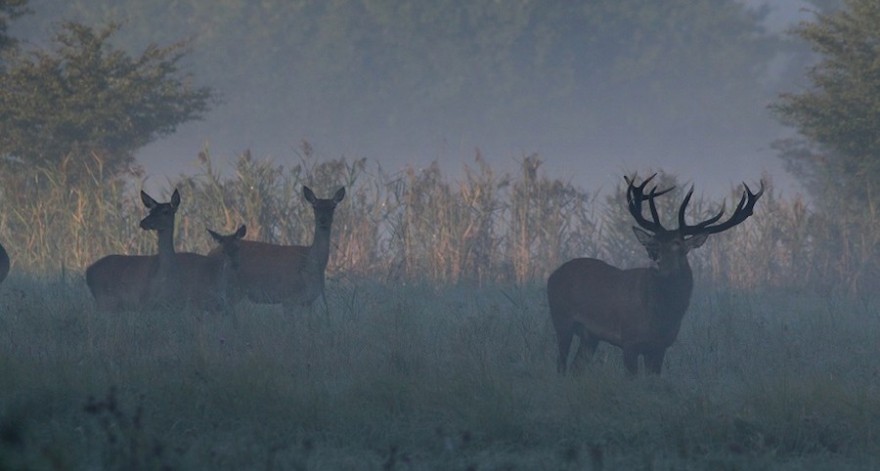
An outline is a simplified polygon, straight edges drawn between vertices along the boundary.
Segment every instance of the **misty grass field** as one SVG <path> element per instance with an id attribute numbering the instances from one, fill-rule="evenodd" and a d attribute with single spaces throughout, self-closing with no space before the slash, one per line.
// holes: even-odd
<path id="1" fill-rule="evenodd" d="M 81 278 L 32 280 L 13 276 L 0 289 L 0 469 L 255 469 L 259 470 L 376 469 L 390 470 L 671 469 L 878 469 L 880 460 L 880 368 L 877 361 L 880 317 L 874 300 L 847 300 L 805 292 L 737 292 L 698 284 L 677 341 L 668 352 L 662 377 L 625 377 L 620 350 L 603 344 L 586 373 L 575 377 L 559 377 L 555 370 L 556 347 L 542 286 L 449 287 L 381 285 L 366 280 L 336 279 L 328 283 L 329 314 L 320 303 L 293 319 L 282 314 L 280 307 L 240 304 L 233 315 L 220 316 L 189 312 L 97 313 Z"/>

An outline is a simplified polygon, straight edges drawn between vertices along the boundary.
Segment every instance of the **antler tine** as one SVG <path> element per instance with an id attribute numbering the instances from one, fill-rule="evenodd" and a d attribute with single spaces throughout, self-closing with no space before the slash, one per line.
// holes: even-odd
<path id="1" fill-rule="evenodd" d="M 660 220 L 658 212 L 655 201 L 656 197 L 667 193 L 673 190 L 674 186 L 669 188 L 658 192 L 656 186 L 654 186 L 651 191 L 649 195 L 649 207 L 653 220 L 657 222 L 658 225 L 660 225 Z M 662 228 L 662 224 L 660 227 Z"/>
<path id="2" fill-rule="evenodd" d="M 684 232 L 688 226 L 687 225 L 685 219 L 686 208 L 693 195 L 694 188 L 693 183 L 680 206 L 678 214 L 679 231 Z"/>
<path id="3" fill-rule="evenodd" d="M 692 184 L 691 187 L 684 199 L 679 209 L 678 217 L 679 225 L 679 232 L 683 235 L 692 235 L 701 232 L 705 227 L 715 223 L 721 218 L 725 211 L 725 207 L 723 205 L 721 210 L 714 216 L 704 221 L 692 226 L 687 224 L 685 220 L 686 208 L 690 201 L 695 187 Z"/>
<path id="4" fill-rule="evenodd" d="M 647 197 L 644 192 L 646 186 L 657 174 L 655 173 L 646 179 L 639 185 L 635 185 L 635 176 L 631 178 L 627 176 L 623 176 L 628 185 L 627 196 L 628 209 L 636 221 L 642 228 L 656 233 L 667 231 L 660 222 L 658 212 L 656 207 L 655 198 L 670 191 L 675 187 L 659 191 L 656 185 L 652 187 Z M 649 203 L 649 207 L 653 221 L 649 221 L 645 219 L 642 213 L 642 202 L 647 199 Z"/>
<path id="5" fill-rule="evenodd" d="M 758 193 L 753 193 L 747 184 L 743 182 L 745 190 L 739 202 L 736 206 L 733 213 L 728 220 L 720 224 L 713 226 L 709 225 L 720 219 L 723 210 L 715 217 L 703 222 L 693 227 L 699 228 L 699 232 L 706 232 L 710 234 L 720 233 L 741 223 L 753 214 L 754 207 L 757 200 L 764 194 L 764 183 L 762 179 Z"/>

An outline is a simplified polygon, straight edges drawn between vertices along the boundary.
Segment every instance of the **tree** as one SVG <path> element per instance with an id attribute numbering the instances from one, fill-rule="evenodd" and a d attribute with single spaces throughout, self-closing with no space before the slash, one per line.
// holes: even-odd
<path id="1" fill-rule="evenodd" d="M 866 288 L 874 291 L 880 277 L 880 152 L 880 26 L 880 4 L 875 0 L 844 0 L 842 9 L 816 14 L 815 21 L 802 24 L 793 31 L 809 43 L 821 60 L 808 71 L 810 87 L 802 92 L 783 94 L 772 107 L 784 122 L 797 128 L 798 137 L 776 143 L 791 172 L 800 177 L 811 191 L 820 210 L 812 224 L 816 234 L 813 243 L 818 250 L 827 250 L 838 255 L 834 268 L 836 273 L 850 291 L 857 292 Z"/>
<path id="2" fill-rule="evenodd" d="M 14 38 L 11 37 L 7 34 L 9 22 L 29 12 L 26 6 L 28 0 L 0 0 L 0 52 L 15 46 L 16 42 Z"/>
<path id="3" fill-rule="evenodd" d="M 423 2 L 360 0 L 180 0 L 172 2 L 148 2 L 137 0 L 68 0 L 33 18 L 42 23 L 28 28 L 36 33 L 63 15 L 94 23 L 124 19 L 126 27 L 119 44 L 142 44 L 154 38 L 194 34 L 193 70 L 224 94 L 226 106 L 236 112 L 213 115 L 211 127 L 198 133 L 210 137 L 215 148 L 236 148 L 250 142 L 269 152 L 289 153 L 290 145 L 304 137 L 317 143 L 337 142 L 347 152 L 400 158 L 445 152 L 439 146 L 470 150 L 474 144 L 492 153 L 507 149 L 538 150 L 547 157 L 644 154 L 705 159 L 709 141 L 716 160 L 719 148 L 735 154 L 749 154 L 778 134 L 764 104 L 776 95 L 775 83 L 766 70 L 779 57 L 780 39 L 762 30 L 762 9 L 751 10 L 742 0 L 521 0 L 439 0 Z"/>
<path id="4" fill-rule="evenodd" d="M 5 175 L 15 175 L 26 170 L 63 168 L 66 175 L 86 176 L 87 168 L 100 168 L 102 178 L 111 178 L 129 172 L 134 161 L 134 152 L 155 139 L 170 134 L 183 122 L 200 118 L 210 107 L 214 95 L 210 87 L 193 88 L 188 77 L 179 75 L 179 62 L 184 57 L 186 44 L 182 41 L 163 48 L 151 43 L 139 57 L 131 57 L 123 51 L 110 46 L 109 39 L 119 29 L 119 25 L 112 23 L 98 30 L 74 22 L 65 22 L 54 39 L 55 51 L 14 52 L 2 77 L 3 85 L 0 91 L 0 165 Z"/>
<path id="5" fill-rule="evenodd" d="M 802 24 L 793 32 L 809 43 L 821 60 L 807 72 L 811 87 L 800 93 L 784 93 L 772 107 L 784 123 L 794 126 L 799 133 L 798 137 L 777 144 L 791 171 L 804 180 L 805 184 L 819 196 L 817 202 L 833 215 L 842 216 L 841 210 L 850 210 L 854 216 L 864 215 L 865 210 L 880 204 L 880 93 L 880 4 L 876 0 L 843 0 L 843 9 L 817 14 L 815 21 Z"/>

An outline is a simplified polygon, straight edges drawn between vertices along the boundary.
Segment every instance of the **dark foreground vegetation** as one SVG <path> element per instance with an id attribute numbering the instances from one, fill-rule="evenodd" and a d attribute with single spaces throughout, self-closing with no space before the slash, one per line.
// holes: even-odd
<path id="1" fill-rule="evenodd" d="M 555 371 L 555 344 L 542 286 L 536 283 L 439 288 L 421 284 L 377 283 L 353 277 L 339 277 L 328 286 L 329 315 L 320 307 L 297 319 L 284 316 L 279 308 L 241 304 L 234 315 L 214 316 L 190 312 L 96 313 L 80 276 L 35 279 L 18 274 L 0 290 L 0 469 L 508 469 L 877 469 L 880 452 L 880 378 L 876 360 L 876 302 L 779 289 L 746 291 L 700 283 L 676 344 L 668 352 L 663 377 L 626 378 L 619 350 L 601 346 L 595 361 L 581 377 L 559 377 Z"/>

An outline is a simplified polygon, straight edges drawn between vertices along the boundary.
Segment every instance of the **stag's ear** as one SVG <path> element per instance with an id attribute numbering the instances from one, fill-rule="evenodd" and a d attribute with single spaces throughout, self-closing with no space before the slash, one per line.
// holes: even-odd
<path id="1" fill-rule="evenodd" d="M 659 255 L 658 252 L 658 245 L 654 235 L 636 226 L 632 226 L 633 231 L 639 241 L 646 249 L 650 258 L 653 260 L 657 260 Z"/>
<path id="2" fill-rule="evenodd" d="M 698 248 L 704 244 L 707 239 L 709 235 L 708 233 L 699 233 L 685 240 L 686 247 L 688 251 Z"/>
<path id="3" fill-rule="evenodd" d="M 655 240 L 654 235 L 638 227 L 634 226 L 633 225 L 632 229 L 638 240 L 643 246 L 648 247 L 656 244 Z"/>
<path id="4" fill-rule="evenodd" d="M 140 194 L 143 203 L 146 208 L 151 209 L 152 209 L 159 204 L 155 200 L 142 190 L 141 189 Z"/>

